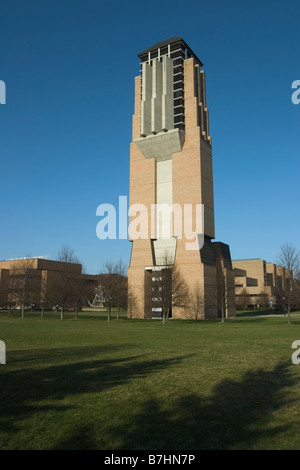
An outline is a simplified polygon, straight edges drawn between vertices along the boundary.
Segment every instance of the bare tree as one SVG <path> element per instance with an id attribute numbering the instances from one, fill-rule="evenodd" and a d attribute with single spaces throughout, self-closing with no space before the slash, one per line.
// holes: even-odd
<path id="1" fill-rule="evenodd" d="M 277 260 L 277 264 L 288 270 L 288 278 L 284 278 L 280 284 L 276 287 L 275 291 L 276 303 L 287 313 L 289 326 L 291 323 L 291 311 L 299 306 L 300 302 L 300 290 L 299 283 L 297 279 L 300 265 L 300 253 L 293 244 L 286 243 L 280 247 L 280 251 Z"/>
<path id="2" fill-rule="evenodd" d="M 57 260 L 64 263 L 73 263 L 80 264 L 80 263 L 79 259 L 75 256 L 74 252 L 75 251 L 66 244 L 64 244 L 58 253 Z"/>
<path id="3" fill-rule="evenodd" d="M 288 324 L 291 325 L 291 311 L 296 308 L 299 308 L 300 304 L 300 288 L 297 283 L 293 283 L 293 287 L 289 288 L 279 287 L 275 289 L 276 304 L 281 308 L 287 313 L 288 320 Z"/>
<path id="4" fill-rule="evenodd" d="M 162 264 L 152 271 L 152 288 L 151 292 L 152 298 L 152 306 L 160 310 L 162 315 L 163 324 L 166 324 L 173 307 L 180 307 L 184 308 L 187 306 L 188 296 L 188 289 L 186 284 L 180 273 L 179 269 L 172 259 L 166 255 L 162 261 Z"/>
<path id="5" fill-rule="evenodd" d="M 296 247 L 289 243 L 285 243 L 280 247 L 280 251 L 277 259 L 276 262 L 278 265 L 283 267 L 291 271 L 292 277 L 295 278 L 298 273 L 300 269 L 300 254 L 299 250 L 296 249 Z"/>
<path id="6" fill-rule="evenodd" d="M 121 308 L 126 308 L 127 304 L 127 300 L 128 282 L 126 266 L 121 259 L 114 264 L 115 284 L 113 299 L 115 306 L 117 309 L 117 320 L 119 317 Z"/>
<path id="7" fill-rule="evenodd" d="M 92 296 L 91 295 L 94 290 L 94 285 L 91 285 L 88 279 L 82 277 L 82 275 L 77 275 L 71 280 L 70 295 L 70 302 L 73 306 L 75 310 L 75 319 L 78 319 L 78 312 L 82 309 L 83 305 L 87 303 L 87 299 Z"/>
<path id="8" fill-rule="evenodd" d="M 230 269 L 224 266 L 223 262 L 220 261 L 216 263 L 217 275 L 217 290 L 218 310 L 221 311 L 221 320 L 223 324 L 230 308 L 234 307 L 234 305 L 230 305 L 231 303 L 234 304 L 235 300 L 235 287 L 234 272 Z"/>
<path id="9" fill-rule="evenodd" d="M 216 286 L 211 285 L 210 290 L 210 297 L 216 297 L 217 304 L 218 318 L 221 318 L 223 323 L 227 317 L 234 314 L 235 308 L 235 272 L 232 267 L 231 257 L 230 253 L 229 246 L 223 243 L 217 242 L 212 243 L 212 249 L 214 254 L 216 270 Z M 216 290 L 216 294 L 212 293 Z"/>
<path id="10" fill-rule="evenodd" d="M 33 260 L 29 258 L 25 258 L 17 261 L 14 266 L 10 271 L 10 285 L 9 289 L 11 302 L 18 304 L 21 308 L 21 316 L 23 320 L 26 304 L 33 303 L 34 295 L 34 291 L 36 291 L 36 278 L 34 275 Z"/>
<path id="11" fill-rule="evenodd" d="M 107 321 L 110 322 L 111 316 L 111 311 L 113 304 L 113 298 L 115 290 L 115 286 L 114 271 L 113 263 L 107 261 L 105 264 L 105 272 L 101 276 L 99 287 L 103 303 L 107 310 L 107 314 L 108 316 Z"/>
<path id="12" fill-rule="evenodd" d="M 265 287 L 263 288 L 262 288 L 257 298 L 257 306 L 262 309 L 264 309 L 268 307 L 270 305 L 269 300 L 269 292 L 267 288 Z"/>
<path id="13" fill-rule="evenodd" d="M 9 271 L 7 270 L 4 270 L 0 271 L 0 307 L 5 308 L 9 307 L 9 316 L 10 314 L 10 308 L 8 300 L 9 296 Z"/>
<path id="14" fill-rule="evenodd" d="M 246 288 L 244 287 L 240 293 L 241 294 L 236 295 L 235 299 L 236 301 L 236 307 L 238 308 L 247 310 L 250 300 L 250 298 L 249 293 L 248 293 Z"/>
<path id="15" fill-rule="evenodd" d="M 121 307 L 126 308 L 127 302 L 127 280 L 126 269 L 124 263 L 120 260 L 115 263 L 108 261 L 105 263 L 103 272 L 99 276 L 99 285 L 97 289 L 100 294 L 102 301 L 103 305 L 107 308 L 108 318 L 108 323 L 111 318 L 111 313 L 112 307 L 117 307 L 117 318 L 118 320 Z"/>
<path id="16" fill-rule="evenodd" d="M 72 302 L 72 294 L 74 291 L 72 284 L 74 280 L 74 274 L 70 273 L 69 265 L 70 263 L 75 264 L 80 264 L 79 260 L 74 254 L 74 250 L 65 244 L 60 250 L 57 257 L 57 261 L 62 262 L 62 270 L 59 272 L 56 284 L 53 289 L 55 297 L 60 309 L 60 319 L 63 320 L 63 313 L 66 306 L 68 302 Z"/>
<path id="17" fill-rule="evenodd" d="M 41 318 L 43 318 L 44 314 L 44 308 L 46 303 L 47 289 L 47 271 L 43 271 L 41 275 L 40 295 L 41 314 Z"/>
<path id="18" fill-rule="evenodd" d="M 133 289 L 132 286 L 128 285 L 127 296 L 127 312 L 128 318 L 132 318 L 134 312 L 137 306 L 137 299 Z"/>
<path id="19" fill-rule="evenodd" d="M 204 310 L 204 290 L 202 286 L 201 286 L 199 282 L 198 282 L 193 286 L 192 286 L 190 290 L 189 301 L 189 307 L 187 310 L 187 317 L 193 319 L 197 320 L 200 319 L 203 314 Z"/>
<path id="20" fill-rule="evenodd" d="M 0 284 L 0 307 L 2 308 L 7 306 L 7 303 L 8 291 L 5 286 L 4 286 Z"/>

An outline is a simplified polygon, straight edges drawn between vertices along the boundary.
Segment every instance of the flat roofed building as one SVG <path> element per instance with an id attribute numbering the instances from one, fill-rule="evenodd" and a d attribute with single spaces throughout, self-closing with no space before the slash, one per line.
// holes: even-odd
<path id="1" fill-rule="evenodd" d="M 99 280 L 98 276 L 86 274 L 82 273 L 82 265 L 78 263 L 69 263 L 36 257 L 34 258 L 24 258 L 2 261 L 0 261 L 0 302 L 2 306 L 18 306 L 22 303 L 39 307 L 51 308 L 56 305 L 62 306 L 59 304 L 65 300 L 64 308 L 78 300 L 79 303 L 80 292 L 84 298 L 84 291 L 94 296 L 95 288 Z M 65 296 L 61 293 L 65 288 Z"/>
<path id="2" fill-rule="evenodd" d="M 275 293 L 276 289 L 288 289 L 291 284 L 291 271 L 284 268 L 257 258 L 258 259 L 249 259 L 233 260 L 232 263 L 235 275 L 235 287 L 236 307 L 265 306 L 273 305 L 275 298 Z"/>

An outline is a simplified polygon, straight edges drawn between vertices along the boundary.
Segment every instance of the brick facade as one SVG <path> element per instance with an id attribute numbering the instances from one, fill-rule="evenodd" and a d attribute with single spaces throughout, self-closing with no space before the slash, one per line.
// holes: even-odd
<path id="1" fill-rule="evenodd" d="M 208 111 L 206 106 L 205 75 L 201 68 L 202 64 L 181 38 L 171 38 L 138 55 L 143 63 L 147 63 L 142 70 L 147 70 L 147 77 L 140 76 L 135 78 L 135 112 L 133 118 L 133 138 L 130 148 L 130 206 L 134 204 L 143 204 L 147 211 L 149 227 L 151 223 L 151 205 L 156 204 L 158 199 L 172 200 L 173 205 L 178 205 L 182 208 L 187 204 L 204 204 L 204 245 L 202 249 L 186 250 L 186 237 L 177 237 L 173 219 L 173 232 L 170 237 L 170 244 L 166 243 L 169 252 L 174 254 L 173 259 L 190 291 L 199 285 L 203 296 L 203 306 L 200 318 L 216 318 L 221 316 L 220 297 L 220 278 L 227 289 L 225 307 L 225 317 L 235 316 L 234 297 L 234 278 L 228 245 L 218 244 L 214 247 L 215 230 L 214 223 L 213 171 L 212 164 L 212 144 L 208 126 Z M 148 238 L 142 240 L 137 237 L 130 237 L 132 248 L 128 279 L 130 292 L 135 296 L 135 307 L 131 315 L 138 318 L 151 317 L 151 270 L 160 265 L 155 237 L 149 233 Z M 161 132 L 141 136 L 141 118 L 146 123 L 145 128 L 150 128 L 152 122 L 147 114 L 155 110 L 160 98 L 157 93 L 160 88 L 157 76 L 157 61 L 163 62 L 166 54 L 173 60 L 174 102 L 174 126 Z M 158 171 L 162 159 L 170 161 L 172 171 L 162 189 L 158 188 Z M 186 310 L 189 306 L 189 300 L 187 295 L 186 306 L 173 307 L 172 318 L 186 318 Z M 180 137 L 184 142 L 180 151 L 172 151 L 172 137 L 177 130 Z M 151 67 L 153 71 L 152 94 L 149 98 L 149 86 Z M 176 107 L 177 101 L 182 105 L 181 118 L 179 114 L 180 106 Z M 160 148 L 157 154 L 157 145 L 166 145 L 165 149 Z M 168 76 L 165 81 L 163 76 L 162 83 L 168 83 Z M 227 249 L 219 249 L 221 245 Z"/>

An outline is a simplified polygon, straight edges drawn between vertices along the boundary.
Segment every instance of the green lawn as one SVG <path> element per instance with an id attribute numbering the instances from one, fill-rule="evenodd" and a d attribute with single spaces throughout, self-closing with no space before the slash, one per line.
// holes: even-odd
<path id="1" fill-rule="evenodd" d="M 291 360 L 293 340 L 300 340 L 300 316 L 292 315 L 292 324 L 288 327 L 286 317 L 239 317 L 222 323 L 218 321 L 170 321 L 164 326 L 161 321 L 116 319 L 114 313 L 111 323 L 106 321 L 105 312 L 94 314 L 82 312 L 77 320 L 69 311 L 62 322 L 58 314 L 46 313 L 42 320 L 38 313 L 28 314 L 23 321 L 19 313 L 13 312 L 9 319 L 6 312 L 0 312 L 0 339 L 5 341 L 7 350 L 7 365 L 0 365 L 0 449 L 69 449 L 138 450 L 265 449 L 300 449 L 300 365 L 294 365 Z"/>

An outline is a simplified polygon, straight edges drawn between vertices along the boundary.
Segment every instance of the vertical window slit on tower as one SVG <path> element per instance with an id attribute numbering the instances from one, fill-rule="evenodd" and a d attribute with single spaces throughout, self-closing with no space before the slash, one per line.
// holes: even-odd
<path id="1" fill-rule="evenodd" d="M 159 44 L 157 48 L 145 51 L 139 55 L 141 63 L 146 62 L 153 67 L 153 61 L 157 60 L 162 63 L 163 56 L 169 56 L 173 62 L 173 101 L 174 123 L 175 128 L 185 129 L 184 87 L 184 60 L 194 57 L 197 66 L 196 81 L 195 87 L 199 105 L 198 119 L 198 123 L 201 127 L 203 132 L 207 132 L 205 120 L 206 119 L 205 104 L 203 101 L 203 94 L 204 78 L 200 70 L 202 64 L 189 48 L 184 41 L 179 38 L 176 42 L 171 42 L 168 44 Z M 143 73 L 141 69 L 141 82 L 143 82 Z M 200 104 L 202 102 L 202 110 Z M 142 95 L 142 88 L 141 90 L 141 97 Z"/>

